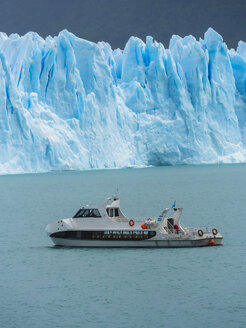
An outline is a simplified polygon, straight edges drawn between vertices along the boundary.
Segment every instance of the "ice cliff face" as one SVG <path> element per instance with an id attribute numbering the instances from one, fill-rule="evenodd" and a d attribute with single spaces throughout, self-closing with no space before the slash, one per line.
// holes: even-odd
<path id="1" fill-rule="evenodd" d="M 184 38 L 173 36 L 168 50 L 148 36 L 146 43 L 135 37 L 131 37 L 123 50 L 112 50 L 109 44 L 101 42 L 97 44 L 80 39 L 64 30 L 56 37 L 43 39 L 34 33 L 29 33 L 24 36 L 0 34 L 0 173 L 37 172 L 62 169 L 80 169 L 150 165 L 229 162 L 242 162 L 246 160 L 246 43 L 240 41 L 237 51 L 228 50 L 221 36 L 211 28 L 205 33 L 204 40 L 197 41 L 192 35 Z"/>

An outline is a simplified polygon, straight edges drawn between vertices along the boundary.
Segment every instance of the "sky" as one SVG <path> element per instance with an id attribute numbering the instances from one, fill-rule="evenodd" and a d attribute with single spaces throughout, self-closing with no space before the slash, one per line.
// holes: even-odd
<path id="1" fill-rule="evenodd" d="M 236 48 L 239 40 L 246 41 L 246 0 L 40 0 L 0 0 L 0 31 L 7 33 L 16 33 L 23 35 L 29 31 L 35 31 L 43 37 L 56 35 L 65 28 L 79 37 L 95 42 L 102 41 L 109 42 L 112 48 L 119 48 L 123 49 L 130 36 L 136 36 L 145 41 L 147 35 L 153 36 L 156 41 L 161 42 L 168 47 L 171 36 L 176 33 L 182 37 L 192 34 L 198 39 L 203 37 L 207 29 L 211 27 L 221 34 L 229 48 Z"/>

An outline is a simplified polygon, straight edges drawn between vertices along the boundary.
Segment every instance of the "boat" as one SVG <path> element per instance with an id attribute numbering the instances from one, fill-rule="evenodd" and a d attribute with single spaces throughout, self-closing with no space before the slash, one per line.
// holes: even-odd
<path id="1" fill-rule="evenodd" d="M 85 247 L 162 247 L 170 248 L 173 247 L 188 247 L 217 246 L 222 244 L 222 236 L 216 228 L 211 229 L 205 228 L 192 228 L 183 227 L 180 223 L 180 219 L 182 212 L 182 208 L 173 207 L 167 208 L 156 218 L 143 218 L 139 219 L 133 218 L 127 218 L 120 209 L 120 199 L 117 195 L 113 195 L 105 200 L 100 206 L 85 206 L 79 209 L 73 217 L 56 221 L 47 225 L 46 232 L 56 246 Z"/>

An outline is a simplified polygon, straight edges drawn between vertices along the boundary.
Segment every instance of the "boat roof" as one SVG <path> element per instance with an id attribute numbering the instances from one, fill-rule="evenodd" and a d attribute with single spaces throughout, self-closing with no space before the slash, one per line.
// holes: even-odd
<path id="1" fill-rule="evenodd" d="M 112 203 L 111 204 L 107 204 L 106 207 L 109 208 L 119 207 L 118 208 L 120 207 L 120 198 L 115 196 L 112 198 L 108 200 L 112 200 Z"/>

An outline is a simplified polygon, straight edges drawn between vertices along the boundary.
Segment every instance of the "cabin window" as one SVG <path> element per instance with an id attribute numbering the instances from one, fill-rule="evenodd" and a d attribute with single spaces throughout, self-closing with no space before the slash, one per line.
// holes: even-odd
<path id="1" fill-rule="evenodd" d="M 100 213 L 99 213 L 98 209 L 93 209 L 90 216 L 93 217 L 101 217 Z"/>
<path id="2" fill-rule="evenodd" d="M 107 214 L 111 217 L 119 217 L 119 209 L 117 208 L 107 208 Z"/>
<path id="3" fill-rule="evenodd" d="M 98 209 L 80 209 L 75 215 L 73 218 L 91 217 L 95 217 L 96 218 L 101 217 L 100 213 Z"/>
<path id="4" fill-rule="evenodd" d="M 87 209 L 83 211 L 85 212 L 82 213 L 82 217 L 89 217 L 90 215 L 90 211 L 91 210 Z"/>
<path id="5" fill-rule="evenodd" d="M 149 231 L 149 238 L 151 238 L 155 236 L 156 234 L 156 232 L 154 231 Z"/>
<path id="6" fill-rule="evenodd" d="M 81 240 L 102 239 L 111 240 L 140 240 L 153 238 L 156 234 L 156 232 L 154 231 L 144 231 L 140 230 L 142 231 L 63 231 L 57 232 L 52 234 L 51 237 L 70 239 Z"/>

